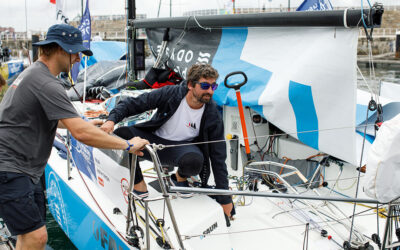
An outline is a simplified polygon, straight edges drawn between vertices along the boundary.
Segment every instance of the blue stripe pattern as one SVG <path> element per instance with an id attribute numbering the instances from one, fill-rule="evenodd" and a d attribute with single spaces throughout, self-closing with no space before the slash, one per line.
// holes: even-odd
<path id="1" fill-rule="evenodd" d="M 289 99 L 295 114 L 298 137 L 300 141 L 318 150 L 319 148 L 318 118 L 316 112 L 313 99 L 311 86 L 304 85 L 290 80 L 289 87 Z M 301 133 L 299 132 L 311 131 L 315 131 L 317 132 L 311 132 Z"/>
<path id="2" fill-rule="evenodd" d="M 272 74 L 273 73 L 269 71 L 247 62 L 240 59 L 248 34 L 248 28 L 239 28 L 235 29 L 229 28 L 231 29 L 223 29 L 220 43 L 211 65 L 218 70 L 220 77 L 218 80 L 219 86 L 213 97 L 219 106 L 220 105 L 237 106 L 237 102 L 235 92 L 233 89 L 229 89 L 225 87 L 223 82 L 226 75 L 234 71 L 242 71 L 248 76 L 248 83 L 241 87 L 241 95 L 244 106 L 250 106 L 262 114 L 262 107 L 258 103 L 259 98 L 266 86 Z"/>

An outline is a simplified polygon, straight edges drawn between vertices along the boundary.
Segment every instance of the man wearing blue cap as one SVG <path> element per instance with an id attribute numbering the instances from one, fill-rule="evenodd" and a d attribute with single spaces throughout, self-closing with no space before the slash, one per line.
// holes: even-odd
<path id="1" fill-rule="evenodd" d="M 43 173 L 50 154 L 57 127 L 66 127 L 76 139 L 91 146 L 103 148 L 124 149 L 132 153 L 143 155 L 140 150 L 149 142 L 138 137 L 126 140 L 109 135 L 90 123 L 83 120 L 76 111 L 68 98 L 61 81 L 55 77 L 62 72 L 68 72 L 72 64 L 80 61 L 79 51 L 91 57 L 92 53 L 82 45 L 82 36 L 79 30 L 71 26 L 63 24 L 50 26 L 45 40 L 34 45 L 39 47 L 39 60 L 24 71 L 19 76 L 9 88 L 0 104 L 0 216 L 5 222 L 13 235 L 18 235 L 16 249 L 44 249 L 47 241 L 47 233 L 45 225 L 45 204 L 43 191 L 39 181 Z"/>

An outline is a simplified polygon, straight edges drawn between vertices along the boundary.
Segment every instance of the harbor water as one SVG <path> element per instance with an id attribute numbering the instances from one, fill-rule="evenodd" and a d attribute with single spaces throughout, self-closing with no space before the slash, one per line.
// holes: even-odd
<path id="1" fill-rule="evenodd" d="M 46 208 L 46 225 L 48 233 L 48 243 L 47 243 L 49 247 L 55 250 L 75 250 L 77 249 L 65 234 L 63 230 L 61 229 L 56 221 L 50 212 L 48 208 Z"/>

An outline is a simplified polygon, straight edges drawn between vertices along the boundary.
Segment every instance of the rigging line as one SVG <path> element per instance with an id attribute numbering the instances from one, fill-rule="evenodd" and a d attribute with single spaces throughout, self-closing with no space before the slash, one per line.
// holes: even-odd
<path id="1" fill-rule="evenodd" d="M 148 208 L 151 221 L 155 226 L 161 234 L 164 243 L 167 242 L 172 246 L 171 241 L 166 231 L 165 231 L 161 221 L 154 215 L 150 208 L 150 207 Z M 144 210 L 146 210 L 144 206 L 143 207 L 143 202 L 140 200 L 136 200 L 135 203 L 139 205 L 139 207 L 143 209 Z M 159 235 L 155 232 L 159 237 L 161 235 Z M 164 218 L 163 216 L 163 221 L 165 221 Z M 165 205 L 165 201 L 164 199 L 164 203 Z M 140 214 L 139 216 L 141 217 Z"/>
<path id="2" fill-rule="evenodd" d="M 247 139 L 264 138 L 262 137 L 280 136 L 292 135 L 308 133 L 322 132 L 336 130 L 354 128 L 358 128 L 365 127 L 365 132 L 367 126 L 375 126 L 375 124 L 364 124 L 362 125 L 354 126 L 342 127 L 312 130 L 295 132 L 288 133 L 272 134 L 250 137 L 246 137 Z M 235 140 L 240 140 L 245 138 L 241 138 L 239 137 L 236 139 L 225 139 L 215 140 L 200 142 L 195 142 L 179 144 L 164 145 L 162 144 L 156 144 L 157 148 L 161 150 L 166 148 L 177 147 L 193 145 L 199 145 L 204 144 L 217 143 Z"/>
<path id="3" fill-rule="evenodd" d="M 212 236 L 229 235 L 233 234 L 248 233 L 261 231 L 272 230 L 283 229 L 295 227 L 303 227 L 307 224 L 306 223 L 302 223 L 300 224 L 296 224 L 283 226 L 271 227 L 244 230 L 231 232 L 223 233 L 217 233 L 209 234 L 203 235 L 205 234 L 189 235 L 182 235 L 182 238 L 183 236 L 185 240 L 188 240 L 195 237 L 199 237 L 208 236 L 206 237 Z M 331 220 L 320 221 L 317 223 L 325 223 L 338 222 L 349 219 L 346 217 L 344 218 L 337 219 Z M 365 215 L 359 215 L 362 216 L 369 216 L 369 214 Z"/>
<path id="4" fill-rule="evenodd" d="M 376 78 L 374 66 L 372 51 L 372 41 L 370 41 L 367 39 L 368 50 L 369 64 L 370 77 L 371 81 L 372 81 L 376 82 Z M 375 96 L 375 100 L 376 99 L 378 103 L 379 101 L 379 96 L 376 92 Z"/>
<path id="5" fill-rule="evenodd" d="M 159 0 L 159 4 L 158 8 L 157 19 L 159 17 L 160 11 L 162 0 Z"/>
<path id="6" fill-rule="evenodd" d="M 59 139 L 63 139 L 62 141 L 68 152 L 68 153 L 71 157 L 73 164 L 77 170 L 79 175 L 85 186 L 88 192 L 99 209 L 103 215 L 114 229 L 120 236 L 125 242 L 129 243 L 127 239 L 125 238 L 124 234 L 120 232 L 117 228 L 112 222 L 110 218 L 109 218 L 101 207 L 100 205 L 91 191 L 88 185 L 84 179 L 80 170 L 76 163 L 68 146 L 62 136 L 61 136 L 57 133 L 56 132 L 57 137 L 62 137 Z M 133 202 L 134 208 L 134 213 L 136 216 L 136 224 L 138 227 L 138 220 L 136 212 L 136 207 L 134 203 Z M 133 213 L 133 211 L 130 212 Z"/>
<path id="7" fill-rule="evenodd" d="M 171 47 L 171 51 L 170 55 L 166 57 L 166 58 L 163 62 L 164 65 L 167 65 L 168 60 L 170 59 L 173 54 L 173 50 L 176 49 L 178 50 L 179 48 L 178 44 L 179 45 L 181 41 L 184 37 L 187 31 L 187 24 L 190 19 L 191 16 L 189 16 L 186 20 L 184 27 L 182 31 L 177 38 L 175 43 L 176 44 Z M 168 62 L 172 63 L 172 69 L 175 66 L 171 60 Z M 155 54 L 153 50 L 153 56 Z M 170 40 L 172 40 L 171 38 Z"/>
<path id="8" fill-rule="evenodd" d="M 194 16 L 193 14 L 193 18 L 198 26 L 199 27 L 207 31 L 211 32 L 213 30 L 209 27 L 204 27 L 200 24 L 196 18 L 195 14 Z"/>
<path id="9" fill-rule="evenodd" d="M 373 91 L 371 88 L 371 87 L 368 83 L 361 71 L 358 65 L 357 64 L 357 69 L 362 78 L 365 83 L 365 84 L 367 87 L 371 95 L 371 99 L 373 97 L 375 93 Z"/>
<path id="10" fill-rule="evenodd" d="M 78 167 L 77 166 L 75 161 L 67 145 L 64 144 L 64 146 L 66 146 L 68 153 L 70 155 L 74 165 L 78 172 L 78 173 L 86 188 L 93 200 L 103 215 L 114 229 L 123 240 L 128 243 L 128 241 L 125 237 L 116 227 L 109 218 L 101 207 L 100 205 L 91 191 L 89 187 L 83 177 Z"/>
<path id="11" fill-rule="evenodd" d="M 355 198 L 359 197 L 358 196 L 358 191 L 359 187 L 360 179 L 362 164 L 363 157 L 365 144 L 366 138 L 366 131 L 367 127 L 365 125 L 364 130 L 364 132 L 362 145 L 360 159 L 360 163 L 359 167 L 360 171 L 358 171 L 358 177 L 356 189 Z M 355 216 L 354 218 L 357 202 L 354 202 L 353 211 L 353 215 L 352 219 L 350 232 L 349 241 L 351 243 L 352 234 L 354 223 Z M 366 120 L 368 120 L 369 110 L 369 105 L 366 114 Z"/>

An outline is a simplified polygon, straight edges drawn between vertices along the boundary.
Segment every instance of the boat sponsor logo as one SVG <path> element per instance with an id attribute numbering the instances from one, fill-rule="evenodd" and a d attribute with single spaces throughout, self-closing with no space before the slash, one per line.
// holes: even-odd
<path id="1" fill-rule="evenodd" d="M 170 30 L 169 34 L 171 39 L 165 49 L 165 57 L 168 58 L 167 65 L 169 67 L 179 74 L 184 78 L 186 78 L 188 66 L 198 63 L 212 63 L 214 55 L 216 54 L 221 37 L 221 30 L 199 30 L 193 33 L 191 32 L 186 33 L 184 37 L 181 37 L 182 30 L 176 29 Z M 155 51 L 159 54 L 162 48 L 163 32 L 161 32 L 157 29 L 146 29 L 146 32 L 151 49 Z M 176 46 L 171 46 L 172 44 L 181 43 L 181 41 L 185 41 L 185 43 L 177 49 Z M 198 41 L 208 41 L 204 43 L 198 43 Z"/>
<path id="2" fill-rule="evenodd" d="M 99 226 L 96 225 L 96 221 L 93 221 L 93 236 L 98 243 L 100 244 L 103 249 L 122 250 L 123 248 L 122 246 L 118 245 L 116 241 L 110 234 L 110 232 L 107 232 L 103 227 Z"/>
<path id="3" fill-rule="evenodd" d="M 209 234 L 217 228 L 218 226 L 217 222 L 216 222 L 208 228 L 204 231 L 203 230 L 203 234 L 200 238 L 202 239 L 205 238 L 206 235 Z"/>
<path id="4" fill-rule="evenodd" d="M 197 61 L 200 63 L 209 63 L 209 62 L 211 55 L 210 53 L 205 53 L 199 52 L 199 57 L 198 55 Z"/>
<path id="5" fill-rule="evenodd" d="M 127 204 L 128 204 L 128 191 L 129 183 L 127 179 L 126 178 L 122 178 L 121 181 L 121 190 L 124 198 Z"/>
<path id="6" fill-rule="evenodd" d="M 77 141 L 74 137 L 71 137 L 71 143 L 72 147 L 71 152 L 74 159 L 77 167 L 81 171 L 87 176 L 94 182 L 96 182 L 97 181 L 95 164 L 94 165 L 93 148 Z"/>
<path id="7" fill-rule="evenodd" d="M 104 173 L 104 172 L 99 166 L 98 168 L 97 166 L 96 171 L 98 178 L 98 182 L 103 188 L 105 184 L 105 180 L 108 184 L 110 181 L 110 179 L 106 173 Z"/>
<path id="8" fill-rule="evenodd" d="M 98 175 L 98 182 L 103 188 L 104 186 L 104 180 L 100 177 Z"/>

